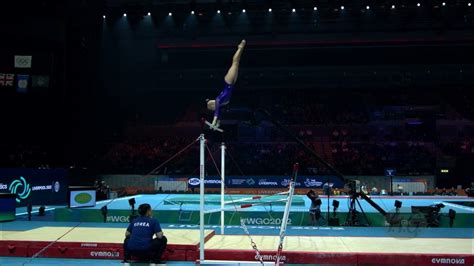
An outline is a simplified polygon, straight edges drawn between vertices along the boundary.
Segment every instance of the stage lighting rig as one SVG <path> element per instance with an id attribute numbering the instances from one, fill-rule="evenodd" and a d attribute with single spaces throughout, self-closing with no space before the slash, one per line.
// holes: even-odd
<path id="1" fill-rule="evenodd" d="M 45 205 L 44 207 L 43 205 L 39 207 L 38 212 L 38 216 L 45 216 Z"/>
<path id="2" fill-rule="evenodd" d="M 129 202 L 128 200 L 130 206 L 132 210 L 133 213 L 135 210 L 135 206 L 136 202 L 135 198 L 131 198 L 130 200 L 129 198 Z"/>
<path id="3" fill-rule="evenodd" d="M 402 202 L 398 200 L 395 200 L 394 206 L 396 209 L 396 213 L 398 213 L 400 208 L 402 207 Z"/>
<path id="4" fill-rule="evenodd" d="M 136 202 L 135 198 L 131 198 L 130 200 L 129 198 L 129 204 L 131 207 L 131 213 L 129 217 L 130 224 L 136 217 L 137 219 L 138 215 L 136 215 L 135 210 L 135 206 Z"/>

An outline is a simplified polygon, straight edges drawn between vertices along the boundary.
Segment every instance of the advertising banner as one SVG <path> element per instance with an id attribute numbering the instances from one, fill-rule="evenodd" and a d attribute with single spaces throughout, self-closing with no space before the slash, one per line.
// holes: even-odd
<path id="1" fill-rule="evenodd" d="M 69 205 L 71 208 L 80 207 L 94 207 L 96 204 L 96 190 L 77 190 L 75 191 L 70 191 L 70 200 Z"/>
<path id="2" fill-rule="evenodd" d="M 227 176 L 226 181 L 226 188 L 287 188 L 289 184 L 290 178 L 286 176 L 249 176 L 245 177 L 239 176 Z M 344 185 L 342 181 L 334 176 L 299 176 L 296 183 L 296 188 L 322 188 L 328 181 L 331 186 L 335 188 L 343 188 Z M 205 183 L 206 188 L 216 188 L 220 187 L 221 179 L 219 176 L 206 176 Z M 192 176 L 188 177 L 188 187 L 199 187 L 200 181 L 198 176 Z"/>
<path id="3" fill-rule="evenodd" d="M 8 193 L 15 194 L 17 206 L 26 206 L 29 202 L 33 205 L 67 205 L 67 193 L 68 189 L 67 178 L 67 170 L 63 169 L 0 169 L 0 193 Z"/>

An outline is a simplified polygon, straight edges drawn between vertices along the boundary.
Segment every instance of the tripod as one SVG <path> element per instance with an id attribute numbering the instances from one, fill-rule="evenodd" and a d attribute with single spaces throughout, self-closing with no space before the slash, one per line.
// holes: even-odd
<path id="1" fill-rule="evenodd" d="M 367 223 L 366 226 L 370 226 L 369 220 L 368 220 L 366 215 L 360 203 L 359 199 L 358 199 L 361 194 L 356 192 L 352 192 L 350 198 L 350 205 L 348 213 L 346 217 L 346 220 L 345 225 L 348 226 L 360 226 L 363 224 L 358 223 L 357 219 L 357 215 L 359 212 L 357 211 L 356 204 L 358 205 L 362 214 L 364 218 Z"/>

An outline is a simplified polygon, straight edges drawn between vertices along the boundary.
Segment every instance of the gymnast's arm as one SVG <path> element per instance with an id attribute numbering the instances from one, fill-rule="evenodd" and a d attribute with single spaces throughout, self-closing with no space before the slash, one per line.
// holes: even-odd
<path id="1" fill-rule="evenodd" d="M 213 123 L 211 124 L 215 125 L 220 116 L 220 103 L 221 101 L 220 96 L 222 95 L 220 95 L 216 97 L 215 102 L 215 107 Z"/>

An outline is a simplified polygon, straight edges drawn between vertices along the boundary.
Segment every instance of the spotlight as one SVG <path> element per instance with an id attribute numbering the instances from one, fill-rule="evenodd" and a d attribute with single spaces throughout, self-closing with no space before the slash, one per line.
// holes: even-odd
<path id="1" fill-rule="evenodd" d="M 104 20 L 106 17 L 104 14 L 103 16 Z"/>
<path id="2" fill-rule="evenodd" d="M 272 9 L 270 8 L 269 7 L 268 12 L 272 12 Z"/>
<path id="3" fill-rule="evenodd" d="M 129 198 L 129 204 L 131 207 L 131 215 L 129 217 L 129 221 L 131 222 L 137 217 L 135 213 L 135 205 L 136 203 L 135 198 L 131 198 L 130 200 Z"/>
<path id="4" fill-rule="evenodd" d="M 146 14 L 149 16 L 151 16 L 151 13 L 149 12 Z"/>
<path id="5" fill-rule="evenodd" d="M 317 11 L 317 7 L 314 7 L 313 10 L 316 11 Z"/>
<path id="6" fill-rule="evenodd" d="M 470 2 L 467 4 L 469 8 L 470 6 L 471 8 L 471 3 Z"/>
<path id="7" fill-rule="evenodd" d="M 172 12 L 170 12 L 169 11 L 168 16 L 172 16 Z"/>
<path id="8" fill-rule="evenodd" d="M 394 207 L 398 209 L 402 207 L 402 202 L 401 201 L 395 200 L 394 206 L 396 206 Z"/>
<path id="9" fill-rule="evenodd" d="M 294 9 L 293 7 L 292 12 L 295 13 L 296 11 L 295 7 Z"/>
<path id="10" fill-rule="evenodd" d="M 422 5 L 419 3 L 417 3 L 417 7 L 420 7 Z"/>
<path id="11" fill-rule="evenodd" d="M 447 4 L 444 2 L 443 1 L 442 6 L 445 6 Z"/>
<path id="12" fill-rule="evenodd" d="M 194 15 L 195 13 L 195 11 L 191 11 L 191 14 Z"/>
<path id="13" fill-rule="evenodd" d="M 219 10 L 217 10 L 217 13 L 220 14 L 222 12 Z"/>
<path id="14" fill-rule="evenodd" d="M 40 206 L 38 210 L 38 216 L 45 216 L 45 206 Z"/>
<path id="15" fill-rule="evenodd" d="M 394 9 L 395 9 L 395 5 L 392 5 L 391 8 Z"/>
<path id="16" fill-rule="evenodd" d="M 344 6 L 341 6 L 340 9 L 343 10 L 344 10 Z"/>
<path id="17" fill-rule="evenodd" d="M 242 13 L 246 13 L 246 9 L 244 9 L 243 8 Z"/>
<path id="18" fill-rule="evenodd" d="M 125 13 L 124 12 L 123 17 L 126 17 L 128 15 Z"/>
<path id="19" fill-rule="evenodd" d="M 370 8 L 370 6 L 366 6 L 366 9 L 369 10 Z"/>
<path id="20" fill-rule="evenodd" d="M 135 198 L 132 198 L 128 200 L 129 204 L 129 205 L 133 207 L 136 203 L 136 202 Z"/>

